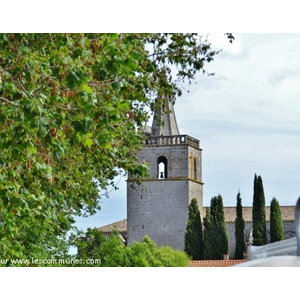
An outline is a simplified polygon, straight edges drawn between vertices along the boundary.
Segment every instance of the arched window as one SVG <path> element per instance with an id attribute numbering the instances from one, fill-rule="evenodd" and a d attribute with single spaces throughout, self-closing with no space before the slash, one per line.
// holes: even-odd
<path id="1" fill-rule="evenodd" d="M 167 158 L 163 156 L 160 156 L 157 160 L 157 173 L 158 171 L 157 178 L 160 179 L 166 179 L 168 175 L 167 171 L 168 169 L 167 162 Z"/>
<path id="2" fill-rule="evenodd" d="M 196 181 L 197 177 L 197 162 L 195 157 L 194 159 L 194 178 Z"/>

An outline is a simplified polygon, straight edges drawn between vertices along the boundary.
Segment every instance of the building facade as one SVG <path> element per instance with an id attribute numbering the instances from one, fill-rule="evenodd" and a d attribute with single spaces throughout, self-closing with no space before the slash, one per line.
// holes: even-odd
<path id="1" fill-rule="evenodd" d="M 144 137 L 144 144 L 139 153 L 138 158 L 140 162 L 147 162 L 149 169 L 149 178 L 141 178 L 142 184 L 138 185 L 135 178 L 128 178 L 127 183 L 127 221 L 128 225 L 127 229 L 128 245 L 135 241 L 141 241 L 146 234 L 159 246 L 168 245 L 176 249 L 184 250 L 184 238 L 188 216 L 188 211 L 190 202 L 194 197 L 197 201 L 201 212 L 203 207 L 202 192 L 202 151 L 198 140 L 187 135 L 180 135 L 177 124 L 172 102 L 168 99 L 165 100 L 165 110 L 166 111 L 154 116 L 152 127 L 146 126 L 143 131 Z"/>

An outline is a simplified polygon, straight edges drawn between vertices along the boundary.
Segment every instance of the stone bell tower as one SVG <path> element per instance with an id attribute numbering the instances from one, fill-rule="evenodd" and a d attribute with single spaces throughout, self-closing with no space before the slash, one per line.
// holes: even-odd
<path id="1" fill-rule="evenodd" d="M 189 202 L 195 197 L 197 200 L 199 209 L 202 214 L 203 202 L 202 192 L 203 188 L 202 177 L 202 151 L 199 144 L 199 140 L 193 138 L 187 135 L 180 135 L 177 124 L 174 110 L 172 102 L 166 98 L 165 107 L 166 114 L 163 112 L 159 115 L 154 116 L 152 127 L 146 126 L 143 131 L 145 138 L 143 147 L 139 153 L 139 162 L 146 161 L 149 166 L 149 178 L 142 178 L 142 185 L 135 184 L 135 180 L 132 178 L 127 179 L 127 205 L 128 245 L 135 241 L 141 241 L 146 234 L 159 246 L 168 245 L 176 249 L 184 250 L 184 237 L 187 223 Z"/>

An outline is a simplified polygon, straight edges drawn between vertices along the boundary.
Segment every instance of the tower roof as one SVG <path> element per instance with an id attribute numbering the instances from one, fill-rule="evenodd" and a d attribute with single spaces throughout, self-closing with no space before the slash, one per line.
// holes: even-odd
<path id="1" fill-rule="evenodd" d="M 155 136 L 168 136 L 179 135 L 179 132 L 177 123 L 174 109 L 172 101 L 171 102 L 170 97 L 166 97 L 165 101 L 165 105 L 164 109 L 162 109 L 160 113 L 156 113 L 154 116 L 152 126 L 152 134 Z"/>

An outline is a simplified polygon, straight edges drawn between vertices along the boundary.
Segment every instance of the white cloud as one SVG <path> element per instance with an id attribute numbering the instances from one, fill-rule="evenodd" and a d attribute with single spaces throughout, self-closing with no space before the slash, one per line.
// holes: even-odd
<path id="1" fill-rule="evenodd" d="M 226 53 L 234 56 L 239 54 L 242 53 L 243 49 L 243 39 L 241 35 L 236 33 L 232 34 L 235 38 L 235 40 L 231 44 L 228 39 L 224 34 L 225 33 L 210 33 L 208 36 L 208 40 L 212 45 L 213 48 L 217 50 L 222 49 L 223 53 Z"/>
<path id="2" fill-rule="evenodd" d="M 288 81 L 295 78 L 298 80 L 299 80 L 300 72 L 300 70 L 296 70 L 285 68 L 281 69 L 279 69 L 270 74 L 269 77 L 268 82 L 274 86 L 280 85 L 287 81 Z"/>

